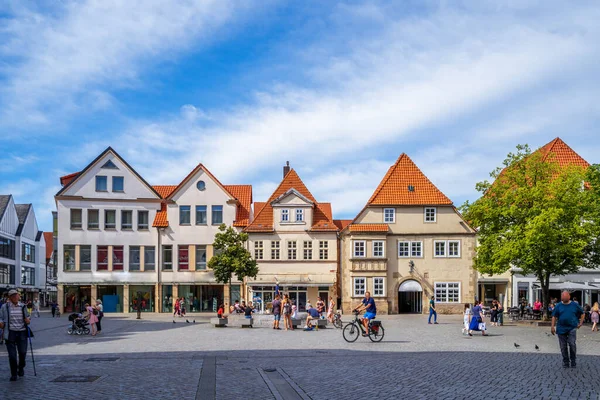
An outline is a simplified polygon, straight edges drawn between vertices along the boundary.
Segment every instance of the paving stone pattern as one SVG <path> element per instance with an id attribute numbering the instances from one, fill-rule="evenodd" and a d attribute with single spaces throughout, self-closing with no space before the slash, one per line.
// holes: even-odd
<path id="1" fill-rule="evenodd" d="M 373 343 L 362 337 L 352 344 L 344 342 L 340 330 L 330 328 L 309 332 L 287 332 L 258 327 L 251 330 L 232 327 L 214 328 L 208 322 L 208 317 L 199 315 L 173 321 L 169 315 L 144 315 L 140 321 L 125 315 L 108 316 L 103 320 L 104 332 L 96 337 L 66 335 L 67 318 L 51 319 L 46 312 L 32 323 L 37 336 L 33 340 L 38 376 L 34 378 L 30 355 L 25 377 L 10 383 L 6 348 L 0 348 L 0 393 L 31 399 L 61 399 L 88 396 L 98 399 L 346 399 L 353 398 L 396 399 L 468 398 L 473 399 L 600 399 L 600 360 L 600 335 L 583 326 L 578 334 L 578 369 L 562 369 L 557 340 L 548 334 L 549 329 L 516 324 L 490 329 L 490 337 L 461 335 L 460 317 L 442 316 L 440 325 L 427 325 L 425 316 L 391 316 L 381 317 L 387 333 L 382 343 Z M 54 382 L 60 376 L 100 377 L 89 383 Z M 204 360 L 216 374 L 201 374 Z"/>

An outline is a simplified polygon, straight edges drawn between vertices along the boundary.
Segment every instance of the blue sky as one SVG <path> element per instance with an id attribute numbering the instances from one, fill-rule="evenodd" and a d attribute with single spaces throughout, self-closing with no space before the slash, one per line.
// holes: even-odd
<path id="1" fill-rule="evenodd" d="M 442 191 L 458 205 L 477 196 L 474 183 L 484 179 L 519 142 L 538 147 L 559 136 L 591 163 L 600 163 L 600 113 L 598 67 L 600 59 L 600 3 L 593 1 L 566 2 L 558 1 L 328 1 L 194 1 L 166 2 L 157 0 L 37 1 L 8 0 L 0 4 L 0 194 L 12 193 L 20 203 L 34 203 L 41 229 L 49 230 L 60 175 L 80 170 L 110 144 L 151 184 L 176 184 L 201 161 L 225 184 L 252 183 L 256 202 L 266 199 L 281 178 L 281 167 L 288 159 L 319 201 L 332 201 L 335 218 L 351 218 L 360 210 L 389 167 L 402 152 L 406 152 Z"/>

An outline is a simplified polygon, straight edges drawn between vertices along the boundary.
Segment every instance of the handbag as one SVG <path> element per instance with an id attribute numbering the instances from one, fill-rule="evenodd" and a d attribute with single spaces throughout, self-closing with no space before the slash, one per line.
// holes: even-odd
<path id="1" fill-rule="evenodd" d="M 93 309 L 93 314 L 97 316 L 98 314 L 98 310 L 97 309 Z"/>
<path id="2" fill-rule="evenodd" d="M 481 322 L 483 323 L 479 323 L 478 326 L 478 327 L 480 331 L 484 331 L 486 330 L 486 326 L 485 322 Z"/>

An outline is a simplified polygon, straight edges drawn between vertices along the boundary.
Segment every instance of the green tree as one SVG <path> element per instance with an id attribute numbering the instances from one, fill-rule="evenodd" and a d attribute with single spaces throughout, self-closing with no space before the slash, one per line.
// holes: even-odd
<path id="1" fill-rule="evenodd" d="M 573 166 L 562 167 L 550 156 L 545 158 L 541 151 L 532 153 L 527 145 L 518 145 L 516 153 L 509 153 L 502 166 L 492 172 L 493 183 L 488 181 L 477 183 L 476 188 L 483 196 L 473 203 L 466 202 L 461 208 L 465 216 L 478 230 L 478 243 L 474 265 L 479 272 L 490 275 L 503 273 L 513 267 L 520 269 L 523 274 L 533 274 L 539 279 L 544 307 L 549 304 L 549 282 L 551 276 L 577 272 L 582 267 L 597 268 L 599 225 L 599 206 L 597 189 L 591 189 L 591 182 L 600 182 L 600 174 L 598 169 Z"/>
<path id="2" fill-rule="evenodd" d="M 213 271 L 216 281 L 224 284 L 228 284 L 231 297 L 231 284 L 232 276 L 235 275 L 240 282 L 246 277 L 250 277 L 255 278 L 258 273 L 258 269 L 256 261 L 252 258 L 250 253 L 244 246 L 248 239 L 247 233 L 238 233 L 231 227 L 221 224 L 218 231 L 215 235 L 215 239 L 213 244 L 214 252 L 213 257 L 209 260 L 208 265 Z"/>

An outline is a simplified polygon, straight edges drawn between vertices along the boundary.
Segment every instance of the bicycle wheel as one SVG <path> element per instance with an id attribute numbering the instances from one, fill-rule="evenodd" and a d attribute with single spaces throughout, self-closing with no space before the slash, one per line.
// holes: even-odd
<path id="1" fill-rule="evenodd" d="M 372 342 L 379 342 L 383 339 L 384 335 L 384 329 L 382 325 L 380 325 L 377 330 L 377 331 L 372 330 L 374 329 L 370 329 L 369 336 L 368 334 L 369 338 Z"/>
<path id="2" fill-rule="evenodd" d="M 338 329 L 341 329 L 342 327 L 342 322 L 341 318 L 334 318 L 333 323 L 334 327 Z"/>
<path id="3" fill-rule="evenodd" d="M 350 343 L 354 342 L 358 339 L 360 332 L 360 330 L 358 326 L 353 322 L 352 323 L 348 323 L 343 329 L 343 336 L 346 341 Z"/>

